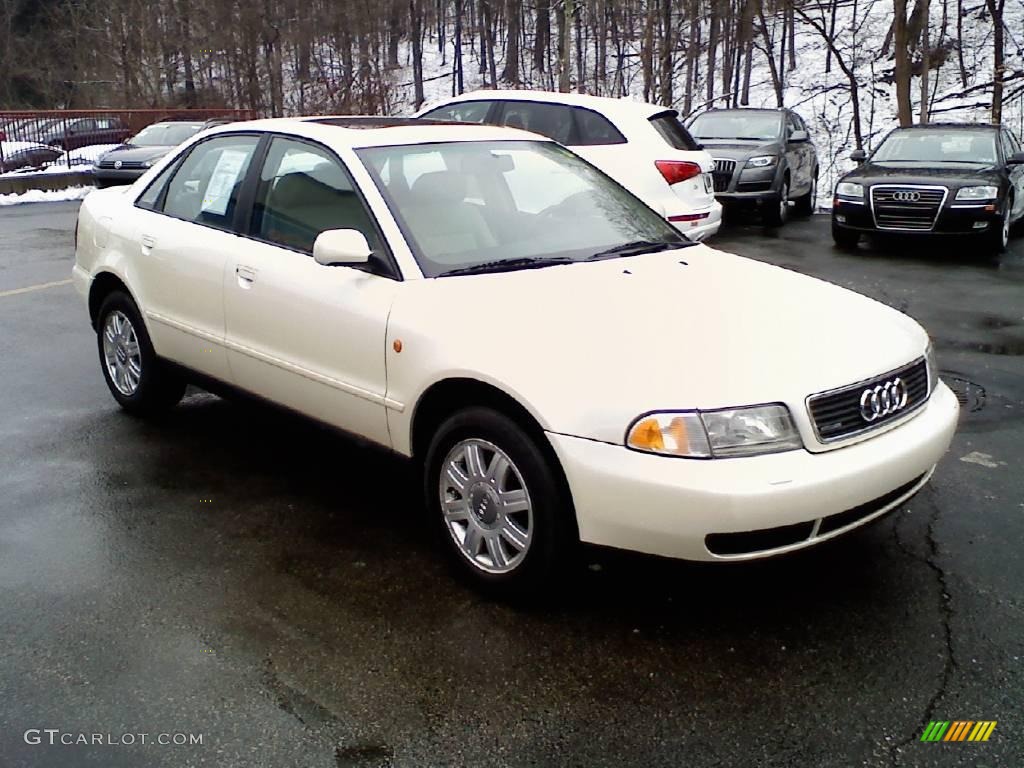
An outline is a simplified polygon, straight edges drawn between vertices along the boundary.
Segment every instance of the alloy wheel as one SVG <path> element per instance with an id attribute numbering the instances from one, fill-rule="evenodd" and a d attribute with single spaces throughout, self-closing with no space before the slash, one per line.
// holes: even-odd
<path id="1" fill-rule="evenodd" d="M 135 330 L 127 316 L 118 309 L 107 315 L 103 330 L 103 344 L 104 360 L 108 376 L 118 392 L 126 397 L 131 397 L 138 389 L 142 373 L 142 361 L 141 350 Z"/>
<path id="2" fill-rule="evenodd" d="M 439 485 L 441 508 L 446 528 L 463 556 L 477 569 L 492 574 L 508 573 L 520 565 L 529 550 L 534 534 L 532 502 L 522 475 L 508 454 L 494 444 L 484 440 L 473 438 L 462 440 L 451 448 L 441 466 Z"/>

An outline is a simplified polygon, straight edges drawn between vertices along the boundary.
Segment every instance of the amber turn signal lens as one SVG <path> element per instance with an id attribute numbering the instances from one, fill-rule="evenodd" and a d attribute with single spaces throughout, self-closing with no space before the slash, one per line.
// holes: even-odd
<path id="1" fill-rule="evenodd" d="M 647 418 L 636 424 L 631 431 L 629 438 L 629 446 L 643 450 L 664 451 L 664 443 L 661 427 L 655 418 Z"/>

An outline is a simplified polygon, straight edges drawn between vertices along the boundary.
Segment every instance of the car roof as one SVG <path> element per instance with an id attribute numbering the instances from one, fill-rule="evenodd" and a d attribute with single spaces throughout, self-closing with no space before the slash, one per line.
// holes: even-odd
<path id="1" fill-rule="evenodd" d="M 995 131 L 1000 129 L 1001 125 L 990 123 L 967 123 L 945 122 L 933 122 L 928 124 L 896 127 L 896 130 L 925 130 L 930 129 L 953 130 L 990 130 Z"/>
<path id="2" fill-rule="evenodd" d="M 513 140 L 550 141 L 542 136 L 518 129 L 466 123 L 454 123 L 407 118 L 384 118 L 368 116 L 317 116 L 304 118 L 277 118 L 238 122 L 212 128 L 202 134 L 204 136 L 251 131 L 264 131 L 285 133 L 318 141 L 331 145 L 355 148 L 464 141 L 490 141 Z"/>
<path id="3" fill-rule="evenodd" d="M 732 107 L 728 108 L 712 108 L 707 110 L 703 113 L 745 112 L 755 112 L 778 113 L 791 111 L 790 109 L 782 107 L 775 108 L 757 107 Z"/>
<path id="4" fill-rule="evenodd" d="M 676 112 L 675 109 L 625 98 L 614 98 L 585 94 L 530 90 L 494 89 L 483 89 L 462 94 L 453 98 L 447 98 L 434 103 L 431 107 L 454 103 L 469 101 L 498 100 L 540 102 L 582 107 L 612 115 L 616 114 L 641 115 L 648 118 L 655 115 L 667 112 Z"/>

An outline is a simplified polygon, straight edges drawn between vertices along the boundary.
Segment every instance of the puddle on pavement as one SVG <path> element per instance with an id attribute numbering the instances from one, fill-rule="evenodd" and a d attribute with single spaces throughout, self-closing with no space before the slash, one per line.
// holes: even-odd
<path id="1" fill-rule="evenodd" d="M 941 379 L 954 393 L 961 406 L 961 417 L 971 413 L 975 413 L 982 410 L 985 406 L 987 397 L 985 388 L 978 384 L 959 377 L 941 374 Z"/>

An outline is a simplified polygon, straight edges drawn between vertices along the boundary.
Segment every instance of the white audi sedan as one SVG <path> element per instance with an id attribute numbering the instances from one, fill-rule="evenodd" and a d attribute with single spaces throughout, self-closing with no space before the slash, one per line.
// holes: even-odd
<path id="1" fill-rule="evenodd" d="M 100 366 L 113 397 L 130 413 L 147 414 L 176 405 L 190 380 L 245 391 L 384 446 L 422 466 L 425 502 L 456 564 L 482 584 L 509 592 L 530 591 L 549 583 L 580 541 L 693 560 L 743 560 L 799 550 L 836 537 L 894 510 L 924 485 L 951 441 L 959 411 L 955 396 L 938 378 L 927 334 L 914 320 L 877 302 L 825 282 L 692 243 L 616 182 L 559 144 L 515 129 L 349 118 L 311 118 L 233 124 L 202 133 L 127 187 L 94 191 L 81 204 L 73 278 L 96 329 Z"/>

